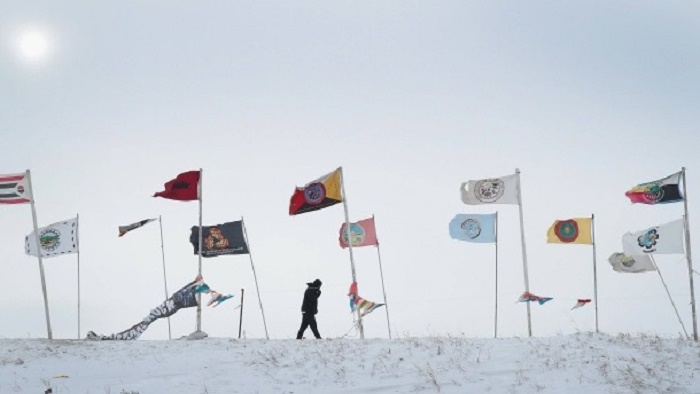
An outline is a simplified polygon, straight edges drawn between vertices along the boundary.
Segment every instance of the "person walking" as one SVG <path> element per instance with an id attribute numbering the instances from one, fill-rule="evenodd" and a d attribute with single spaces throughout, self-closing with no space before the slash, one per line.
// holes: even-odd
<path id="1" fill-rule="evenodd" d="M 320 288 L 322 284 L 321 280 L 315 279 L 316 280 L 307 284 L 307 288 L 305 291 L 301 309 L 302 315 L 302 321 L 301 326 L 297 334 L 297 339 L 302 339 L 305 331 L 309 326 L 312 332 L 317 339 L 322 339 L 318 331 L 317 324 L 315 316 L 318 312 L 318 299 L 321 294 Z"/>

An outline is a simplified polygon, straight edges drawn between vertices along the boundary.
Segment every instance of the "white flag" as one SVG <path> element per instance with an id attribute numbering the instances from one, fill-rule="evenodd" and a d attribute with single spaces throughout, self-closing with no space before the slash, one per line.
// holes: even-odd
<path id="1" fill-rule="evenodd" d="M 608 259 L 614 270 L 618 272 L 629 273 L 638 273 L 650 271 L 655 271 L 656 269 L 649 255 L 631 256 L 621 253 L 613 253 Z"/>
<path id="2" fill-rule="evenodd" d="M 624 253 L 633 256 L 643 255 L 652 253 L 657 254 L 684 254 L 683 240 L 684 232 L 683 233 L 684 223 L 682 218 L 678 220 L 633 233 L 626 233 L 622 240 Z"/>
<path id="3" fill-rule="evenodd" d="M 41 253 L 41 257 L 52 257 L 65 254 L 78 252 L 78 222 L 76 217 L 71 219 L 55 223 L 39 229 L 39 238 Z M 37 256 L 36 238 L 34 231 L 25 238 L 25 253 L 33 256 Z"/>
<path id="4" fill-rule="evenodd" d="M 461 197 L 464 204 L 472 205 L 493 204 L 518 204 L 518 197 L 517 186 L 518 178 L 517 174 L 514 174 L 491 179 L 473 180 L 462 183 L 461 188 Z"/>

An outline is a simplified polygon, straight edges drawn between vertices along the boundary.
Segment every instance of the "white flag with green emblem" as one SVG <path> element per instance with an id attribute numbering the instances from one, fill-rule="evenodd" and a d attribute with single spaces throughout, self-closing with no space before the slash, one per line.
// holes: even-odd
<path id="1" fill-rule="evenodd" d="M 517 186 L 518 178 L 517 174 L 513 174 L 496 178 L 477 180 L 472 180 L 462 183 L 461 188 L 461 198 L 464 204 L 472 205 L 493 204 L 519 204 Z"/>
<path id="2" fill-rule="evenodd" d="M 64 254 L 75 253 L 78 251 L 78 222 L 77 218 L 73 218 L 67 220 L 55 223 L 39 229 L 39 238 L 41 254 L 42 257 L 53 257 Z M 33 256 L 37 256 L 36 237 L 34 231 L 25 237 L 25 253 Z"/>

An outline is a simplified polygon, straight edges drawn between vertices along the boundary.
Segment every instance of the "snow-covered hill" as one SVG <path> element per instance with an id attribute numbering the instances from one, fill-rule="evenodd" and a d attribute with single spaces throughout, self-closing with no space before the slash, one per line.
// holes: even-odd
<path id="1" fill-rule="evenodd" d="M 700 393 L 700 345 L 690 340 L 645 336 L 610 336 L 602 334 L 581 333 L 572 335 L 544 338 L 474 339 L 450 337 L 357 340 L 353 339 L 309 340 L 238 340 L 215 338 L 198 340 L 95 342 L 74 340 L 0 339 L 0 393 L 44 393 L 49 388 L 55 393 L 129 393 L 400 393 L 423 392 L 464 393 Z"/>

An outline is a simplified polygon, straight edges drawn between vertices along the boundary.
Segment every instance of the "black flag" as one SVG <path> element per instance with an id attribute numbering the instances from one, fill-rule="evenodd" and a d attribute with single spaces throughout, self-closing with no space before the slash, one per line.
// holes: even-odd
<path id="1" fill-rule="evenodd" d="M 226 254 L 249 254 L 248 246 L 244 238 L 243 232 L 242 221 L 235 221 L 213 226 L 202 226 L 202 238 L 204 246 L 202 252 L 202 257 L 213 257 Z M 199 226 L 192 226 L 190 240 L 194 248 L 194 254 L 199 254 Z"/>

